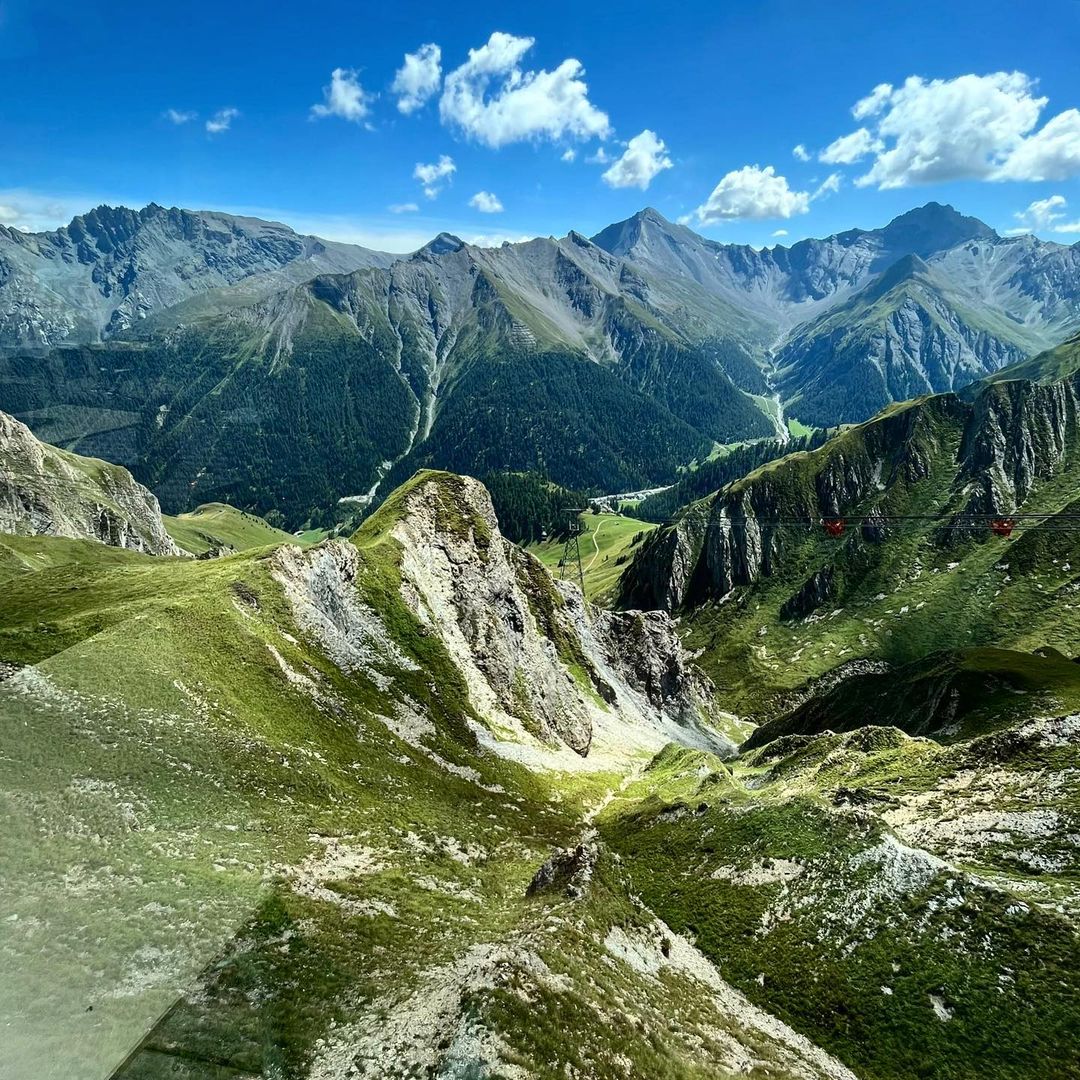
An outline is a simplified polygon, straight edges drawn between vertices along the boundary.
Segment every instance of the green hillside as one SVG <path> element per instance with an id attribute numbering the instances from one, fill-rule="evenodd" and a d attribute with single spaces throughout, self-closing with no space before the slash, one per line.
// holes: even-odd
<path id="1" fill-rule="evenodd" d="M 1055 348 L 1043 352 L 1031 358 L 1009 366 L 987 377 L 984 381 L 989 383 L 1013 380 L 1029 380 L 1044 383 L 1054 383 L 1075 374 L 1080 368 L 1080 335 L 1075 335 Z M 972 393 L 977 392 L 978 388 L 973 386 Z"/>
<path id="2" fill-rule="evenodd" d="M 175 542 L 186 551 L 196 555 L 222 547 L 230 547 L 240 551 L 284 542 L 303 543 L 303 539 L 269 525 L 266 521 L 252 514 L 221 503 L 208 503 L 190 512 L 174 516 L 164 515 L 163 519 L 167 530 Z"/>
<path id="3" fill-rule="evenodd" d="M 1014 1065 L 1038 1059 L 1040 1079 L 1066 1080 L 1080 1064 L 1070 1033 L 1077 1023 L 1075 899 L 1076 752 L 1067 719 L 1026 721 L 1054 705 L 1025 677 L 1001 689 L 1019 704 L 1006 729 L 944 745 L 889 729 L 789 736 L 728 761 L 697 747 L 659 744 L 689 727 L 646 728 L 632 710 L 686 678 L 683 660 L 664 652 L 664 615 L 592 617 L 561 595 L 534 559 L 500 538 L 475 481 L 425 472 L 391 495 L 350 542 L 252 549 L 217 561 L 152 557 L 88 541 L 7 536 L 0 547 L 0 792 L 7 828 L 0 858 L 5 910 L 0 946 L 9 963 L 0 991 L 8 1068 L 23 1076 L 43 1060 L 64 1077 L 114 1074 L 125 1079 L 327 1076 L 327 1069 L 404 1075 L 653 1076 L 690 1080 L 729 1075 L 834 1078 L 847 1067 L 872 1080 L 954 1080 L 974 1067 L 991 1080 L 1036 1076 Z M 513 718 L 481 706 L 511 669 L 517 715 L 553 696 L 598 718 L 592 746 L 584 754 L 507 729 Z M 589 514 L 583 548 L 594 592 L 645 524 L 614 515 Z M 499 648 L 538 633 L 539 645 L 504 667 Z M 1063 657 L 1032 658 L 1070 686 Z M 614 626 L 628 636 L 598 642 Z"/>
<path id="4" fill-rule="evenodd" d="M 638 544 L 655 526 L 650 523 L 617 514 L 597 513 L 589 511 L 579 517 L 586 530 L 579 538 L 586 595 L 589 599 L 602 603 L 613 598 L 619 580 Z M 527 547 L 553 574 L 577 581 L 577 564 L 563 567 L 564 538 L 554 537 L 548 540 L 531 544 Z"/>
<path id="5" fill-rule="evenodd" d="M 621 603 L 631 606 L 664 606 L 682 611 L 689 640 L 736 710 L 767 718 L 789 707 L 790 693 L 852 660 L 874 660 L 900 666 L 960 648 L 996 646 L 1028 652 L 1047 645 L 1071 657 L 1080 638 L 1080 615 L 1072 599 L 1080 563 L 1080 531 L 1057 528 L 1053 514 L 1076 514 L 1080 459 L 1068 396 L 1033 384 L 1001 383 L 986 390 L 972 405 L 947 395 L 889 408 L 879 418 L 840 434 L 819 449 L 771 462 L 719 493 L 691 506 L 680 522 L 652 535 L 622 579 Z M 985 525 L 966 532 L 939 528 L 964 510 L 1006 514 L 1017 507 L 1051 516 L 1019 527 L 1009 539 L 993 536 Z M 851 527 L 840 540 L 830 539 L 816 522 L 830 513 L 871 519 L 866 528 Z M 753 519 L 808 523 L 762 528 L 761 540 L 741 523 Z M 926 517 L 874 527 L 873 515 Z"/>

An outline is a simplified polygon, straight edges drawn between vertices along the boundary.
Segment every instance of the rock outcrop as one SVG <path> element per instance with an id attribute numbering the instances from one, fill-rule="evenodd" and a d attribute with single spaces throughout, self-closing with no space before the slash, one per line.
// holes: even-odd
<path id="1" fill-rule="evenodd" d="M 401 546 L 402 594 L 417 618 L 437 631 L 464 677 L 480 715 L 507 714 L 544 739 L 556 738 L 583 756 L 590 748 L 597 711 L 612 708 L 649 724 L 660 717 L 694 731 L 707 718 L 710 705 L 704 677 L 693 672 L 670 619 L 661 613 L 611 615 L 586 603 L 574 585 L 556 582 L 537 560 L 501 536 L 487 490 L 476 480 L 443 473 L 421 473 L 400 496 L 390 534 Z"/>
<path id="2" fill-rule="evenodd" d="M 486 726 L 482 735 L 498 752 L 513 752 L 493 732 L 515 732 L 519 742 L 566 748 L 587 757 L 600 731 L 607 751 L 622 740 L 621 753 L 676 740 L 730 754 L 735 747 L 710 728 L 714 707 L 711 683 L 690 662 L 670 618 L 662 612 L 607 613 L 594 607 L 570 583 L 556 583 L 538 560 L 501 536 L 488 493 L 479 481 L 446 473 L 423 472 L 394 494 L 363 527 L 353 543 L 332 541 L 310 550 L 284 547 L 273 556 L 273 573 L 284 586 L 299 623 L 345 672 L 358 671 L 387 687 L 395 670 L 416 670 L 416 664 L 402 653 L 385 622 L 386 611 L 363 600 L 366 558 L 392 559 L 400 598 L 425 635 L 435 636 L 462 677 L 472 709 Z"/>
<path id="3" fill-rule="evenodd" d="M 1020 511 L 1039 484 L 1057 477 L 1074 459 L 1080 427 L 1080 374 L 1046 385 L 1019 380 L 989 383 L 967 401 L 954 394 L 938 395 L 893 408 L 808 453 L 797 453 L 769 464 L 688 508 L 679 521 L 650 535 L 622 579 L 622 601 L 625 606 L 676 611 L 721 598 L 790 566 L 789 553 L 817 534 L 823 518 L 853 516 L 862 519 L 861 537 L 868 545 L 889 540 L 885 517 L 912 513 L 915 507 L 930 534 L 934 517 L 954 524 L 962 515 L 989 516 Z M 783 618 L 803 618 L 843 590 L 836 566 L 811 560 L 801 585 L 780 608 Z M 936 531 L 933 542 L 945 548 L 981 530 Z"/>
<path id="4" fill-rule="evenodd" d="M 0 411 L 0 532 L 28 535 L 47 535 L 90 540 L 156 555 L 182 555 L 165 530 L 157 498 L 149 490 L 137 483 L 126 469 L 95 459 L 81 457 L 40 442 L 25 425 Z"/>

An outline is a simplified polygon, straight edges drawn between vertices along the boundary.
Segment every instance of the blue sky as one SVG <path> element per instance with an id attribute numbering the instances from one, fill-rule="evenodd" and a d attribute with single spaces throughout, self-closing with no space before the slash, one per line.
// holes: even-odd
<path id="1" fill-rule="evenodd" d="M 270 215 L 305 231 L 394 250 L 409 250 L 443 228 L 470 239 L 592 232 L 648 204 L 716 239 L 764 245 L 877 224 L 930 199 L 949 202 L 1003 230 L 1030 227 L 1042 236 L 1071 244 L 1080 234 L 1080 2 L 909 3 L 884 15 L 864 3 L 581 3 L 473 4 L 395 2 L 292 4 L 202 2 L 118 6 L 93 0 L 0 0 L 0 220 L 26 228 L 52 227 L 99 202 L 177 205 Z"/>

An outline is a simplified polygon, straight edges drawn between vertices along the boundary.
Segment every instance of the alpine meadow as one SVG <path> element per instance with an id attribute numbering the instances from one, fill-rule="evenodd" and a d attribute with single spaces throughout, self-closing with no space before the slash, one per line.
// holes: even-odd
<path id="1" fill-rule="evenodd" d="M 1080 9 L 1070 0 L 999 11 L 967 0 L 887 12 L 856 4 L 518 5 L 215 5 L 114 11 L 99 0 L 0 3 L 0 779 L 0 1080 L 1077 1080 L 1080 1070 L 1080 331 Z"/>

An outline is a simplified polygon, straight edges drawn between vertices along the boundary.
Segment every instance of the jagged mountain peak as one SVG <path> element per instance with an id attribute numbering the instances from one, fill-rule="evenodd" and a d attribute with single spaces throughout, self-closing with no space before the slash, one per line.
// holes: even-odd
<path id="1" fill-rule="evenodd" d="M 467 246 L 464 240 L 450 232 L 442 231 L 435 237 L 421 248 L 416 254 L 439 255 L 456 252 Z"/>
<path id="2" fill-rule="evenodd" d="M 52 232 L 28 233 L 0 226 L 0 345 L 46 346 L 92 342 L 126 332 L 161 311 L 192 301 L 231 306 L 221 290 L 243 283 L 245 297 L 263 295 L 326 272 L 342 273 L 373 266 L 388 266 L 397 256 L 299 234 L 283 223 L 213 211 L 191 210 L 151 203 L 141 209 L 100 205 Z"/>
<path id="3" fill-rule="evenodd" d="M 952 206 L 931 201 L 894 218 L 879 232 L 891 248 L 904 248 L 907 252 L 926 256 L 938 251 L 946 250 L 966 241 L 979 239 L 992 240 L 1000 239 L 996 231 L 977 218 L 963 215 Z"/>

